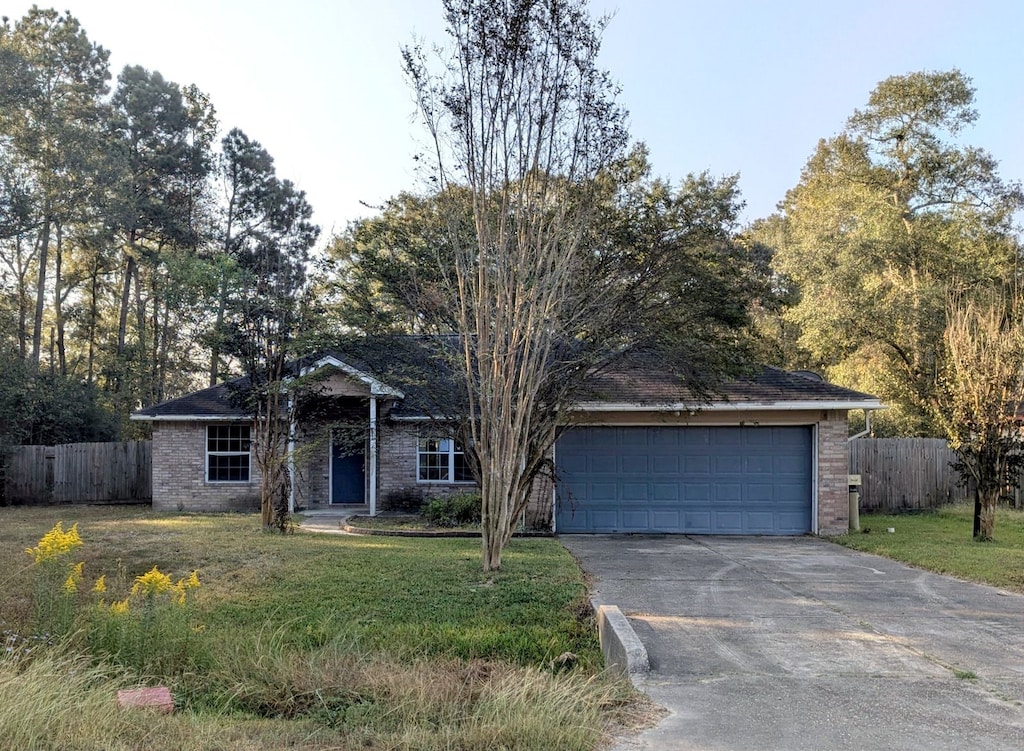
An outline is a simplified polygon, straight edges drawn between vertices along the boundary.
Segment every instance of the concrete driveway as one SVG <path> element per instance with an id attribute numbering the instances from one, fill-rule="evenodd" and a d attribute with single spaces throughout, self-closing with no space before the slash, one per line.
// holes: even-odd
<path id="1" fill-rule="evenodd" d="M 562 541 L 594 578 L 594 593 L 599 602 L 619 606 L 648 650 L 652 671 L 638 681 L 643 691 L 671 712 L 658 726 L 619 743 L 620 751 L 675 749 L 784 750 L 820 749 L 862 751 L 870 749 L 1024 749 L 1024 596 L 929 573 L 812 538 L 747 538 L 656 536 L 562 536 Z"/>

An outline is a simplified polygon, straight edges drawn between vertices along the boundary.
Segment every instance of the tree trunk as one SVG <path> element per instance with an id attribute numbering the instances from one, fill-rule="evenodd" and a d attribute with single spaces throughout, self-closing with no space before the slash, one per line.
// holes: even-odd
<path id="1" fill-rule="evenodd" d="M 32 343 L 32 348 L 30 364 L 33 370 L 38 370 L 40 358 L 42 326 L 45 298 L 46 271 L 50 239 L 50 230 L 49 205 L 47 205 L 40 241 L 38 261 L 38 275 Z"/>
<path id="2" fill-rule="evenodd" d="M 981 534 L 982 504 L 981 499 L 981 494 L 976 486 L 974 493 L 974 504 L 973 527 L 972 535 L 974 539 L 979 539 Z"/>
<path id="3" fill-rule="evenodd" d="M 217 385 L 219 374 L 219 361 L 227 296 L 227 273 L 225 270 L 221 282 L 218 297 L 218 306 L 210 349 L 209 387 Z"/>
<path id="4" fill-rule="evenodd" d="M 99 261 L 97 255 L 92 266 L 90 284 L 90 297 L 88 331 L 88 349 L 87 382 L 92 385 L 94 379 L 95 369 L 95 358 L 96 336 L 98 313 L 98 291 Z"/>
<path id="5" fill-rule="evenodd" d="M 18 282 L 18 335 L 19 357 L 22 361 L 26 360 L 28 353 L 28 334 L 27 323 L 30 300 L 27 281 L 28 273 L 28 260 L 22 257 L 22 238 L 20 234 L 16 240 L 16 271 Z"/>
<path id="6" fill-rule="evenodd" d="M 54 310 L 56 326 L 56 354 L 58 371 L 62 377 L 67 375 L 67 370 L 65 340 L 65 319 L 63 311 L 63 297 L 65 293 L 62 288 L 63 240 L 62 226 L 58 223 L 56 228 L 54 291 Z"/>
<path id="7" fill-rule="evenodd" d="M 975 537 L 976 541 L 989 542 L 993 540 L 996 507 L 999 496 L 998 490 L 986 492 L 986 493 L 980 497 L 980 512 L 976 520 L 979 530 Z"/>
<path id="8" fill-rule="evenodd" d="M 128 313 L 131 297 L 131 283 L 135 273 L 136 263 L 133 255 L 129 254 L 126 262 L 121 297 L 117 345 L 117 355 L 122 356 L 125 351 Z"/>

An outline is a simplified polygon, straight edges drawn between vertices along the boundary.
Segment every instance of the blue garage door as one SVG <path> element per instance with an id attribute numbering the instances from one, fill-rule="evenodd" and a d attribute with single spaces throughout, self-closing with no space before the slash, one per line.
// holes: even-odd
<path id="1" fill-rule="evenodd" d="M 812 429 L 807 426 L 767 427 L 717 427 L 577 428 L 566 431 L 555 446 L 559 485 L 556 527 L 559 533 L 661 532 L 703 534 L 793 535 L 811 531 L 812 491 Z"/>

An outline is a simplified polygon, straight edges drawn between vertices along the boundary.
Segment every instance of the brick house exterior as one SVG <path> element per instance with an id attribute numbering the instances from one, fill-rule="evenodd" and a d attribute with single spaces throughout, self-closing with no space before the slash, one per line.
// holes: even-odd
<path id="1" fill-rule="evenodd" d="M 577 404 L 566 430 L 591 429 L 604 440 L 620 433 L 636 437 L 640 430 L 701 432 L 730 437 L 741 428 L 758 439 L 774 429 L 798 428 L 809 437 L 803 460 L 807 517 L 799 531 L 826 534 L 844 533 L 848 526 L 847 410 L 882 408 L 876 398 L 829 384 L 817 378 L 766 368 L 758 375 L 727 384 L 714 399 L 695 400 L 671 375 L 626 369 L 604 373 L 593 383 L 593 398 Z M 414 388 L 376 376 L 363 361 L 330 354 L 312 362 L 311 368 L 323 373 L 323 393 L 348 414 L 351 436 L 342 441 L 333 432 L 300 426 L 294 447 L 292 500 L 296 508 L 322 508 L 353 503 L 371 514 L 414 507 L 425 499 L 476 488 L 459 468 L 463 459 L 457 445 L 438 430 L 443 423 L 409 405 Z M 251 454 L 250 422 L 227 398 L 231 384 L 223 384 L 141 411 L 132 418 L 153 422 L 153 504 L 156 509 L 170 511 L 216 511 L 257 509 L 259 502 L 259 473 Z M 559 509 L 566 509 L 566 491 L 546 478 L 537 482 L 525 522 L 532 527 L 551 528 Z M 586 488 L 597 485 L 584 476 L 574 488 L 580 504 L 587 505 Z M 792 457 L 770 457 L 753 460 L 781 464 Z M 562 454 L 560 441 L 553 450 L 556 467 Z M 558 484 L 573 485 L 568 471 Z M 755 491 L 762 481 L 744 480 Z M 620 495 L 638 484 L 620 486 Z M 658 518 L 654 506 L 649 518 Z"/>

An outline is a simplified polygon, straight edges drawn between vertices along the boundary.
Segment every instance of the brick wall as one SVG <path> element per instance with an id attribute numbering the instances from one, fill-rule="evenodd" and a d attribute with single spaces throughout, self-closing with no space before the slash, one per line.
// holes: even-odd
<path id="1" fill-rule="evenodd" d="M 846 411 L 828 411 L 818 423 L 818 533 L 824 535 L 847 533 L 849 522 L 848 467 L 848 432 Z"/>
<path id="2" fill-rule="evenodd" d="M 153 509 L 163 511 L 223 511 L 258 510 L 260 501 L 259 473 L 255 461 L 251 457 L 250 483 L 206 483 L 206 447 L 207 427 L 210 423 L 197 421 L 179 422 L 155 421 L 153 425 Z"/>
<path id="3" fill-rule="evenodd" d="M 328 505 L 330 501 L 329 474 L 329 462 L 330 452 L 329 437 L 320 430 L 309 434 L 300 434 L 297 442 L 295 458 L 295 484 L 296 492 L 295 503 L 298 508 L 314 508 Z"/>
<path id="4" fill-rule="evenodd" d="M 429 431 L 429 426 L 422 427 L 414 423 L 382 423 L 378 433 L 378 511 L 400 510 L 396 506 L 403 501 L 412 502 L 418 497 L 423 500 L 450 495 L 455 493 L 476 490 L 476 485 L 464 483 L 417 482 L 417 447 L 421 428 Z"/>
<path id="5" fill-rule="evenodd" d="M 208 511 L 257 510 L 259 506 L 259 473 L 252 459 L 250 483 L 206 483 L 206 422 L 155 422 L 153 426 L 153 508 L 165 511 Z M 425 499 L 473 489 L 469 484 L 417 483 L 417 441 L 420 427 L 414 424 L 386 423 L 380 426 L 378 444 L 378 511 L 388 511 L 396 500 L 419 497 Z M 848 453 L 846 412 L 830 411 L 820 415 L 817 432 L 818 470 L 818 530 L 820 534 L 838 534 L 848 530 Z M 329 503 L 329 447 L 317 445 L 300 450 L 297 477 L 297 504 L 306 506 Z M 535 528 L 549 528 L 552 510 L 552 485 L 548 478 L 540 478 L 535 485 L 527 512 L 526 525 Z"/>

